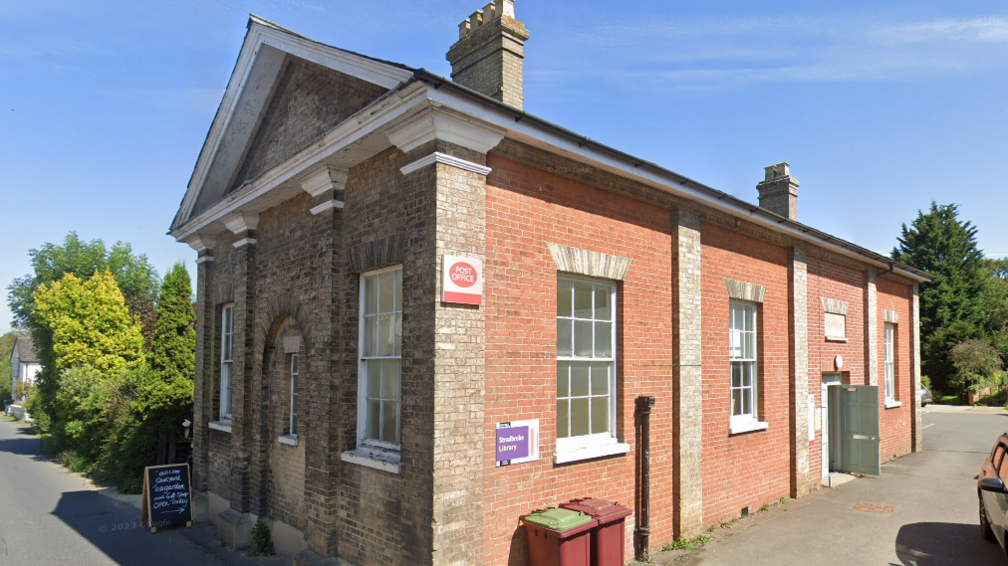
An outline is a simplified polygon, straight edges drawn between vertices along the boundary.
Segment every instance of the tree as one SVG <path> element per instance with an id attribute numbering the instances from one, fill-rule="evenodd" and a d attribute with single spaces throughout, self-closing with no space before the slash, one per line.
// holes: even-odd
<path id="1" fill-rule="evenodd" d="M 0 337 L 0 404 L 9 400 L 13 393 L 12 388 L 11 376 L 13 375 L 13 369 L 10 362 L 10 358 L 12 354 L 14 343 L 19 334 L 15 332 L 8 332 Z"/>
<path id="2" fill-rule="evenodd" d="M 922 342 L 922 372 L 927 374 L 938 388 L 945 389 L 955 370 L 948 356 L 950 348 L 964 339 L 978 337 L 984 333 L 983 295 L 986 283 L 983 268 L 983 256 L 976 243 L 976 228 L 969 222 L 959 222 L 956 204 L 940 205 L 933 202 L 928 213 L 920 212 L 909 228 L 903 223 L 901 236 L 892 252 L 893 259 L 928 272 L 934 276 L 935 280 L 920 284 L 920 318 Z"/>
<path id="3" fill-rule="evenodd" d="M 976 339 L 961 342 L 950 350 L 949 356 L 956 370 L 949 383 L 954 386 L 958 394 L 963 395 L 970 386 L 988 384 L 993 380 L 995 374 L 1001 370 L 1002 364 L 999 352 L 986 340 Z"/>
<path id="4" fill-rule="evenodd" d="M 71 273 L 65 274 L 62 279 L 49 285 L 43 284 L 34 292 L 35 314 L 39 323 L 47 328 L 52 338 L 53 368 L 58 372 L 74 367 L 89 367 L 106 377 L 116 377 L 127 369 L 143 363 L 145 358 L 141 328 L 127 308 L 122 294 L 110 270 L 103 273 L 97 272 L 85 282 Z"/>
<path id="5" fill-rule="evenodd" d="M 46 340 L 45 349 L 40 349 L 36 340 L 36 349 L 43 364 L 43 371 L 38 375 L 35 406 L 43 410 L 47 418 L 40 420 L 40 427 L 52 432 L 57 442 L 65 439 L 67 415 L 60 415 L 60 389 L 64 372 L 70 369 L 87 368 L 88 374 L 97 374 L 106 379 L 114 379 L 127 370 L 143 365 L 145 361 L 144 343 L 139 325 L 128 311 L 123 296 L 110 272 L 97 272 L 85 282 L 68 272 L 59 281 L 39 286 L 34 293 L 33 334 Z"/>
<path id="6" fill-rule="evenodd" d="M 160 283 L 157 272 L 144 254 L 134 255 L 129 243 L 117 242 L 108 250 L 101 239 L 87 242 L 80 239 L 75 232 L 69 232 L 62 245 L 46 244 L 29 252 L 33 273 L 15 279 L 8 288 L 9 305 L 13 315 L 14 325 L 34 330 L 34 292 L 40 286 L 58 281 L 67 273 L 71 273 L 80 279 L 86 279 L 96 272 L 108 271 L 113 275 L 133 314 L 137 315 L 150 328 L 145 330 L 145 335 L 153 336 L 153 309 Z M 43 340 L 42 349 L 46 347 L 48 340 Z"/>
<path id="7" fill-rule="evenodd" d="M 141 411 L 148 418 L 163 417 L 165 427 L 177 428 L 184 418 L 191 418 L 194 392 L 196 334 L 195 329 L 195 313 L 192 300 L 191 282 L 187 271 L 182 264 L 175 264 L 166 276 L 162 285 L 157 307 L 157 324 L 153 344 L 153 351 L 150 359 L 151 375 L 141 397 Z"/>

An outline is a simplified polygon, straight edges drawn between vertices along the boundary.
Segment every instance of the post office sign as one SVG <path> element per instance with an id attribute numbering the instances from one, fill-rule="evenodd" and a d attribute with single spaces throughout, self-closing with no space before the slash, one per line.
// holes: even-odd
<path id="1" fill-rule="evenodd" d="M 476 258 L 444 255 L 442 259 L 442 302 L 449 303 L 475 305 L 481 305 L 482 300 L 483 286 L 482 260 Z"/>

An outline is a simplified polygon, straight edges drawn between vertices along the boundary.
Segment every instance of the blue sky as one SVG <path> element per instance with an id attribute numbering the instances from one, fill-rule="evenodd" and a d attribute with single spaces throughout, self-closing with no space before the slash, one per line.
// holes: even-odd
<path id="1" fill-rule="evenodd" d="M 525 110 L 752 202 L 764 166 L 787 160 L 800 182 L 798 220 L 882 253 L 891 251 L 901 226 L 934 201 L 959 204 L 962 217 L 979 226 L 979 243 L 989 256 L 1008 256 L 1008 231 L 1002 218 L 1008 201 L 1008 5 L 1000 0 L 813 3 L 792 1 L 616 2 L 598 0 L 541 2 L 517 0 L 515 13 L 533 35 L 525 47 Z M 163 273 L 176 261 L 185 261 L 193 274 L 195 252 L 165 236 L 237 57 L 250 11 L 325 43 L 449 75 L 444 53 L 457 36 L 457 24 L 485 2 L 464 0 L 363 2 L 308 0 L 130 2 L 24 1 L 0 2 L 0 189 L 5 220 L 0 223 L 0 285 L 30 271 L 28 251 L 76 230 L 82 238 L 129 242 Z M 10 326 L 10 314 L 5 302 L 0 308 L 0 332 Z"/>

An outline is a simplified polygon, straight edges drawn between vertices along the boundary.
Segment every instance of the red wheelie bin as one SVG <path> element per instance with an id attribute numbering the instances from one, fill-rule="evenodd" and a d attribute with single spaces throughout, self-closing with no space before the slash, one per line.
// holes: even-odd
<path id="1" fill-rule="evenodd" d="M 565 503 L 560 506 L 573 511 L 581 512 L 597 520 L 597 525 L 591 532 L 591 551 L 590 566 L 622 566 L 625 562 L 624 558 L 625 518 L 631 514 L 632 510 L 625 506 L 600 499 L 588 498 L 582 498 Z"/>

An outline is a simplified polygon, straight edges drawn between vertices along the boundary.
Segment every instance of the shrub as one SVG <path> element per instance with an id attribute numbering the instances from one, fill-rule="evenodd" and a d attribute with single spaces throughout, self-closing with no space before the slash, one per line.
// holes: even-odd
<path id="1" fill-rule="evenodd" d="M 249 554 L 263 556 L 270 556 L 274 554 L 274 549 L 269 528 L 265 523 L 260 520 L 253 527 L 251 535 L 253 543 L 253 549 Z"/>

